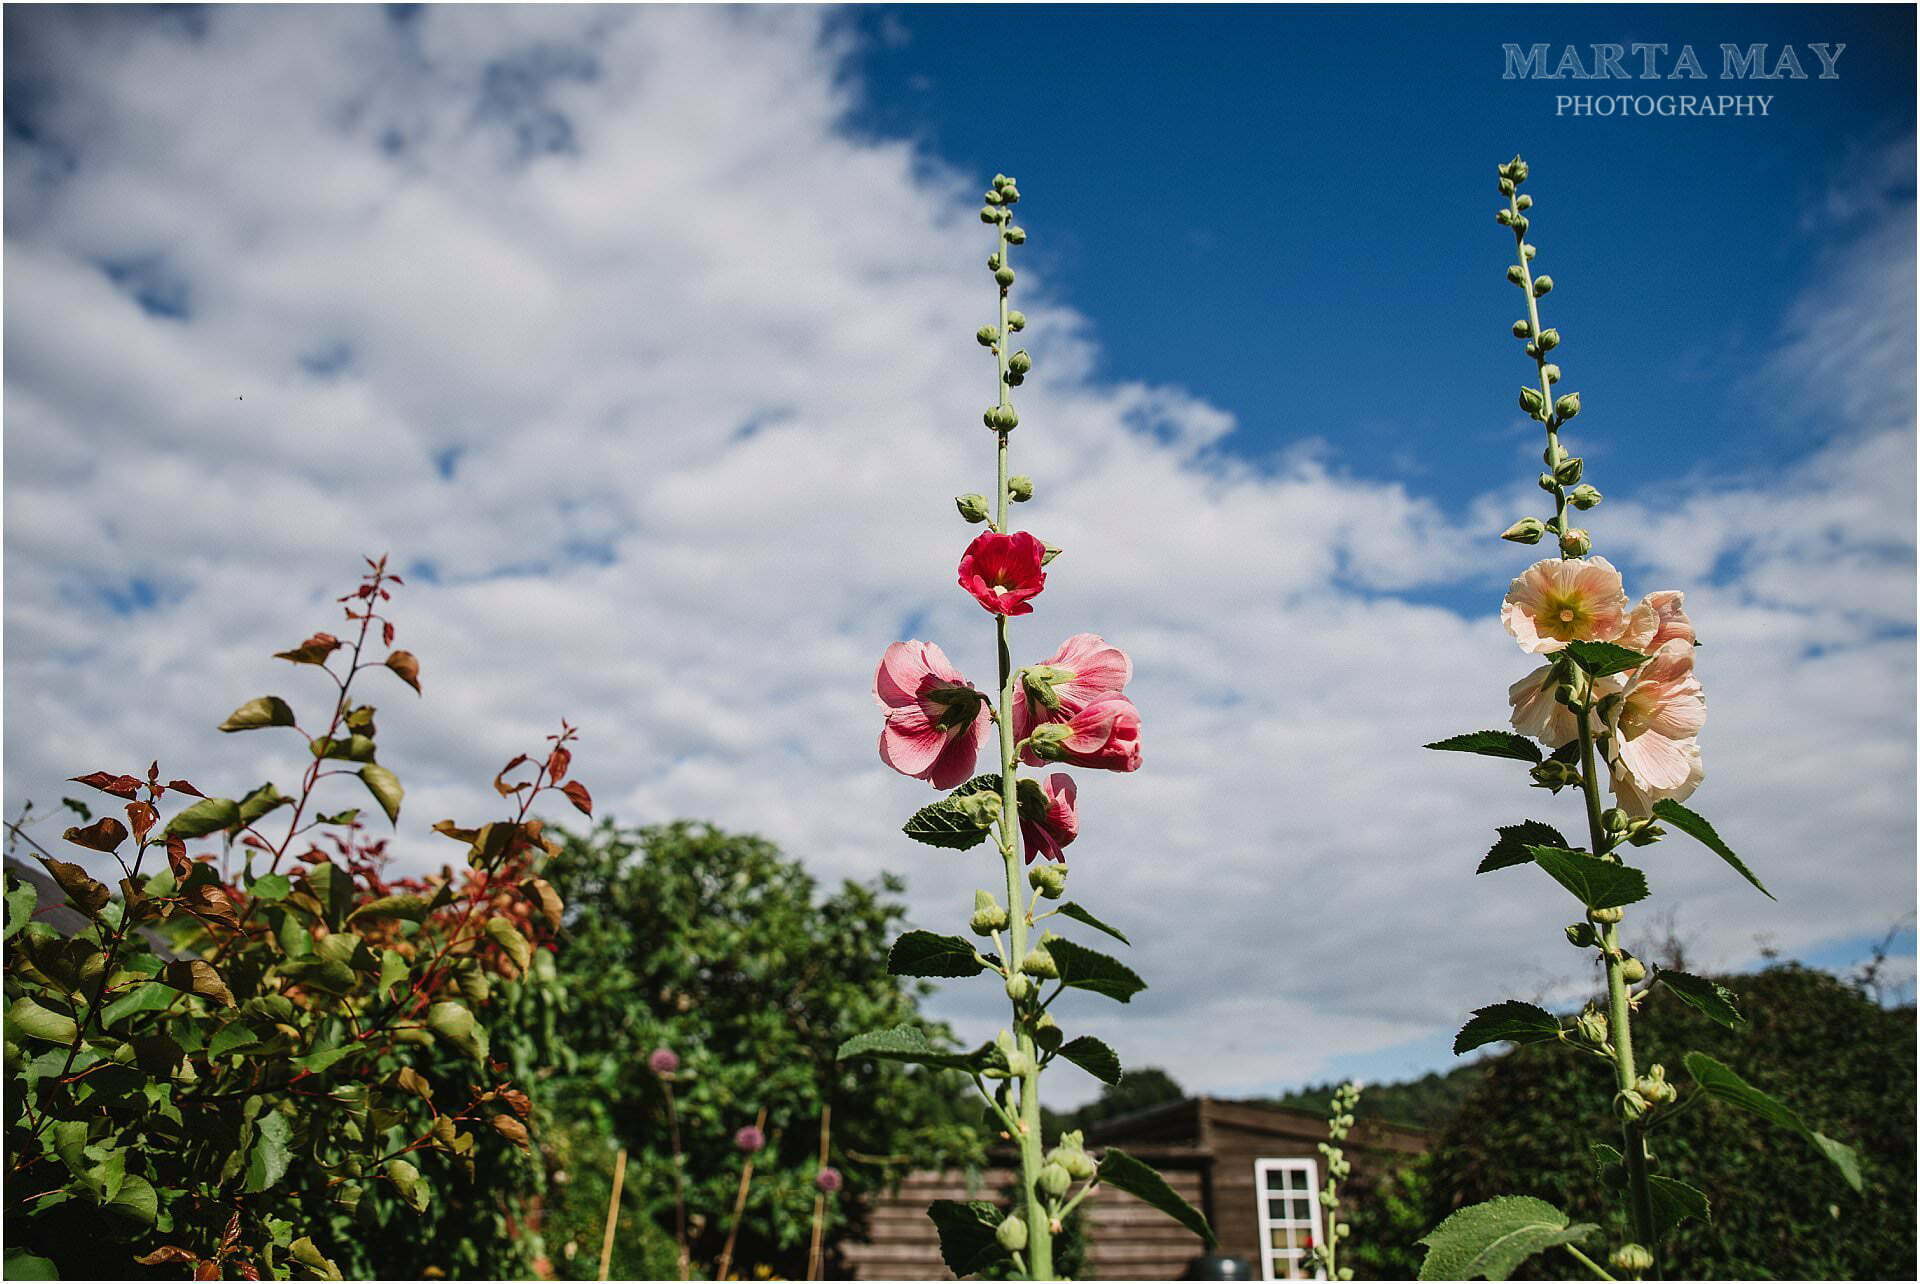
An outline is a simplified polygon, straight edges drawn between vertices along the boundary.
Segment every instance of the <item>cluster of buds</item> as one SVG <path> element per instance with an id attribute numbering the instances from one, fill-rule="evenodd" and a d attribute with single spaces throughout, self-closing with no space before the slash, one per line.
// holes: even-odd
<path id="1" fill-rule="evenodd" d="M 1615 807 L 1604 812 L 1602 818 L 1603 829 L 1615 846 L 1624 843 L 1634 846 L 1646 846 L 1658 841 L 1667 833 L 1652 817 L 1632 817 L 1623 809 Z"/>
<path id="2" fill-rule="evenodd" d="M 1338 1243 L 1351 1235 L 1351 1225 L 1340 1218 L 1339 1184 L 1351 1174 L 1351 1165 L 1341 1147 L 1334 1144 L 1347 1138 L 1355 1123 L 1355 1112 L 1363 1090 L 1357 1081 L 1340 1084 L 1333 1095 L 1328 1126 L 1330 1141 L 1319 1143 L 1318 1148 L 1326 1163 L 1327 1178 L 1318 1195 L 1318 1201 L 1324 1211 L 1327 1233 L 1325 1241 L 1312 1244 L 1311 1256 L 1325 1278 L 1333 1280 L 1351 1280 L 1354 1275 L 1352 1268 L 1338 1266 Z"/>
<path id="3" fill-rule="evenodd" d="M 1609 1257 L 1609 1263 L 1614 1269 L 1638 1278 L 1654 1266 L 1653 1254 L 1645 1247 L 1637 1243 L 1628 1243 L 1613 1250 Z"/>

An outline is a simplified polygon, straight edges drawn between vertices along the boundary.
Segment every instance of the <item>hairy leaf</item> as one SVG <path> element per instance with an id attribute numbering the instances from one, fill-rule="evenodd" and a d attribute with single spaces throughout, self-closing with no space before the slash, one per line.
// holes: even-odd
<path id="1" fill-rule="evenodd" d="M 978 844 L 986 838 L 998 813 L 997 795 L 981 794 L 977 796 L 947 798 L 928 805 L 914 814 L 902 828 L 908 837 L 929 845 L 955 850 L 966 850 Z"/>
<path id="2" fill-rule="evenodd" d="M 1521 1196 L 1504 1196 L 1457 1210 L 1417 1242 L 1429 1248 L 1418 1275 L 1419 1280 L 1506 1280 L 1523 1260 L 1549 1247 L 1583 1242 L 1598 1229 L 1590 1224 L 1571 1224 L 1568 1216 L 1540 1199 Z"/>
<path id="3" fill-rule="evenodd" d="M 1426 748 L 1435 750 L 1465 752 L 1510 759 L 1536 764 L 1542 762 L 1542 753 L 1538 746 L 1529 738 L 1507 731 L 1487 730 L 1458 735 L 1427 744 Z"/>
<path id="4" fill-rule="evenodd" d="M 1681 999 L 1722 1025 L 1733 1027 L 1745 1024 L 1746 1020 L 1735 1005 L 1736 996 L 1727 988 L 1709 980 L 1685 972 L 1662 968 L 1657 971 L 1655 980 L 1666 986 Z"/>
<path id="5" fill-rule="evenodd" d="M 1136 973 L 1112 957 L 1066 940 L 1046 941 L 1046 948 L 1057 966 L 1060 982 L 1069 987 L 1088 990 L 1126 1003 L 1135 994 L 1147 988 L 1146 984 Z"/>
<path id="6" fill-rule="evenodd" d="M 895 941 L 888 955 L 888 970 L 891 975 L 925 977 L 966 977 L 979 974 L 984 970 L 971 943 L 960 937 L 916 930 L 905 933 Z"/>
<path id="7" fill-rule="evenodd" d="M 1593 677 L 1601 677 L 1627 671 L 1644 663 L 1652 657 L 1611 642 L 1575 641 L 1567 644 L 1566 652 L 1576 665 Z"/>
<path id="8" fill-rule="evenodd" d="M 846 1039 L 836 1052 L 836 1059 L 843 1060 L 864 1057 L 960 1069 L 975 1070 L 999 1059 L 991 1043 L 969 1053 L 956 1053 L 929 1041 L 924 1030 L 915 1026 L 903 1024 L 884 1030 L 869 1032 Z"/>
<path id="9" fill-rule="evenodd" d="M 1063 1044 L 1057 1051 L 1058 1056 L 1079 1066 L 1105 1083 L 1118 1085 L 1123 1075 L 1122 1068 L 1117 1056 L 1107 1044 L 1090 1036 L 1080 1036 Z"/>
<path id="10" fill-rule="evenodd" d="M 1452 1049 L 1456 1056 L 1493 1042 L 1531 1043 L 1557 1040 L 1561 1029 L 1558 1019 L 1543 1009 L 1528 1003 L 1508 1000 L 1475 1010 L 1471 1020 L 1458 1032 Z"/>
<path id="11" fill-rule="evenodd" d="M 1591 856 L 1587 853 L 1546 846 L 1529 847 L 1536 863 L 1590 909 L 1620 907 L 1643 899 L 1649 894 L 1644 873 L 1640 870 Z"/>
<path id="12" fill-rule="evenodd" d="M 1567 848 L 1567 841 L 1557 829 L 1541 822 L 1529 820 L 1515 825 L 1497 827 L 1498 839 L 1477 868 L 1475 873 L 1484 873 L 1533 861 L 1532 846 L 1543 845 L 1563 849 Z"/>
<path id="13" fill-rule="evenodd" d="M 993 1204 L 982 1201 L 963 1202 L 943 1199 L 932 1201 L 927 1214 L 936 1226 L 942 1258 L 950 1271 L 957 1277 L 963 1278 L 980 1272 L 1010 1255 L 999 1243 L 995 1233 L 1003 1215 Z"/>

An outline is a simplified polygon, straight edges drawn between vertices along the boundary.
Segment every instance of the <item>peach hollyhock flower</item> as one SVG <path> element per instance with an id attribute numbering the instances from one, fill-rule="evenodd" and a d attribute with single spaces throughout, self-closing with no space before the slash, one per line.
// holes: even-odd
<path id="1" fill-rule="evenodd" d="M 1654 802 L 1665 797 L 1680 800 L 1690 795 L 1704 777 L 1696 738 L 1706 719 L 1706 699 L 1694 671 L 1692 640 L 1677 636 L 1663 643 L 1652 658 L 1633 673 L 1611 713 L 1609 728 L 1611 743 L 1609 769 L 1622 807 L 1635 815 L 1646 815 Z"/>
<path id="2" fill-rule="evenodd" d="M 1017 684 L 1014 693 L 1014 723 L 1016 739 L 1023 739 L 1030 733 L 1036 717 L 1032 710 L 1038 705 L 1037 722 L 1065 721 L 1100 695 L 1121 693 L 1132 676 L 1132 663 L 1126 653 L 1092 633 L 1081 633 L 1068 638 L 1045 663 L 1027 667 L 1028 679 Z M 1038 765 L 1039 760 L 1028 755 L 1029 765 Z M 1042 693 L 1037 697 L 1030 692 L 1032 686 Z"/>
<path id="3" fill-rule="evenodd" d="M 901 773 L 928 781 L 937 789 L 952 789 L 971 777 L 980 750 L 989 737 L 991 720 L 984 698 L 953 667 L 936 644 L 910 640 L 889 645 L 876 672 L 875 697 L 887 712 L 878 745 L 882 760 Z"/>
<path id="4" fill-rule="evenodd" d="M 1077 838 L 1077 788 L 1072 778 L 1064 773 L 1055 773 L 1043 781 L 1027 778 L 1018 780 L 1018 801 L 1021 829 L 1025 842 L 1025 861 L 1030 864 L 1039 855 L 1064 862 L 1063 848 Z"/>
<path id="5" fill-rule="evenodd" d="M 1621 645 L 1650 656 L 1669 641 L 1678 638 L 1691 643 L 1696 640 L 1694 629 L 1684 610 L 1684 595 L 1681 591 L 1667 590 L 1647 594 L 1634 609 L 1622 634 L 1615 640 Z"/>
<path id="6" fill-rule="evenodd" d="M 1044 723 L 1035 728 L 1033 749 L 1042 760 L 1063 762 L 1089 768 L 1131 772 L 1141 765 L 1140 735 L 1141 721 L 1137 710 L 1125 696 L 1105 693 L 1074 713 L 1066 723 Z"/>
<path id="7" fill-rule="evenodd" d="M 1046 577 L 1043 568 L 1045 546 L 1038 538 L 1027 532 L 1009 534 L 987 531 L 972 540 L 959 564 L 958 581 L 988 612 L 1008 617 L 1031 613 L 1030 600 L 1042 591 Z"/>
<path id="8" fill-rule="evenodd" d="M 1559 748 L 1578 737 L 1578 723 L 1572 712 L 1554 697 L 1557 680 L 1553 664 L 1541 666 L 1513 684 L 1509 690 L 1513 726 L 1516 731 L 1539 740 L 1550 747 Z M 1592 687 L 1596 700 L 1620 689 L 1620 679 L 1615 675 L 1594 680 Z"/>
<path id="9" fill-rule="evenodd" d="M 1629 617 L 1629 604 L 1619 572 L 1603 557 L 1588 559 L 1547 559 L 1536 563 L 1512 581 L 1501 612 L 1502 622 L 1527 653 L 1546 654 L 1561 650 L 1570 641 L 1614 641 L 1625 628 Z"/>

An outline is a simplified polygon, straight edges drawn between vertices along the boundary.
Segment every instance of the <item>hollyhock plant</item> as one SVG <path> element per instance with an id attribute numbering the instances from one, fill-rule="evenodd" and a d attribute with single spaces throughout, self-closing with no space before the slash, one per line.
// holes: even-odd
<path id="1" fill-rule="evenodd" d="M 875 698 L 887 712 L 879 740 L 880 756 L 888 765 L 908 776 L 926 780 L 936 788 L 951 789 L 969 778 L 991 730 L 991 715 L 982 695 L 955 670 L 937 644 L 914 641 L 889 645 L 875 674 Z"/>
<path id="2" fill-rule="evenodd" d="M 1707 706 L 1695 668 L 1696 631 L 1677 590 L 1651 592 L 1631 608 L 1620 571 L 1592 552 L 1593 536 L 1571 517 L 1600 505 L 1602 494 L 1583 479 L 1585 461 L 1567 452 L 1562 435 L 1583 407 L 1578 393 L 1557 393 L 1559 332 L 1540 324 L 1540 301 L 1554 289 L 1551 277 L 1534 275 L 1535 247 L 1526 241 L 1533 199 L 1517 191 L 1530 174 L 1519 157 L 1499 168 L 1500 222 L 1514 231 L 1516 251 L 1506 276 L 1524 295 L 1526 314 L 1511 327 L 1534 363 L 1537 382 L 1521 388 L 1519 406 L 1546 431 L 1540 487 L 1555 503 L 1552 518 L 1524 517 L 1501 537 L 1527 546 L 1553 535 L 1561 556 L 1536 562 L 1513 580 L 1501 610 L 1502 622 L 1524 651 L 1548 659 L 1507 691 L 1514 731 L 1476 731 L 1432 743 L 1429 748 L 1527 763 L 1532 782 L 1556 795 L 1571 788 L 1580 796 L 1585 846 L 1540 820 L 1501 827 L 1478 873 L 1534 865 L 1576 898 L 1584 915 L 1560 934 L 1574 947 L 1597 957 L 1606 990 L 1570 1023 L 1534 1004 L 1509 1000 L 1478 1009 L 1454 1042 L 1456 1055 L 1499 1042 L 1556 1042 L 1578 1049 L 1608 1067 L 1618 1137 L 1577 1149 L 1594 1154 L 1603 1186 L 1619 1198 L 1626 1240 L 1604 1255 L 1615 1275 L 1582 1249 L 1601 1233 L 1537 1198 L 1509 1196 L 1460 1209 L 1421 1239 L 1430 1251 L 1420 1278 L 1453 1278 L 1449 1270 L 1504 1278 L 1530 1253 L 1562 1248 L 1599 1279 L 1642 1278 L 1658 1270 L 1660 1239 L 1678 1220 L 1707 1216 L 1709 1197 L 1673 1177 L 1653 1175 L 1652 1129 L 1701 1095 L 1743 1108 L 1810 1141 L 1856 1190 L 1861 1189 L 1860 1163 L 1850 1147 L 1813 1131 L 1797 1114 L 1706 1054 L 1691 1051 L 1682 1058 L 1694 1092 L 1685 1102 L 1663 1064 L 1640 1065 L 1633 1042 L 1633 1016 L 1655 987 L 1724 1025 L 1744 1024 L 1733 994 L 1720 985 L 1675 969 L 1648 967 L 1622 944 L 1625 909 L 1649 896 L 1649 875 L 1625 862 L 1631 851 L 1663 840 L 1668 825 L 1700 841 L 1763 894 L 1770 894 L 1706 819 L 1683 805 L 1704 779 L 1699 743 Z"/>
<path id="3" fill-rule="evenodd" d="M 1045 588 L 1045 544 L 1027 531 L 1006 534 L 990 531 L 982 533 L 966 548 L 959 565 L 958 582 L 988 611 L 1001 616 L 1027 615 L 1032 611 L 1031 600 Z"/>
<path id="4" fill-rule="evenodd" d="M 1027 318 L 1010 306 L 1011 252 L 1027 238 L 1010 216 L 1020 194 L 1013 179 L 996 175 L 980 217 L 993 229 L 997 248 L 988 263 L 998 289 L 998 321 L 979 328 L 975 338 L 995 358 L 997 399 L 982 416 L 996 446 L 994 497 L 969 492 L 954 501 L 962 519 L 989 527 L 969 544 L 959 563 L 959 582 L 994 618 L 998 684 L 991 696 L 969 686 L 932 642 L 897 642 L 888 647 L 875 678 L 875 696 L 886 712 L 879 753 L 889 766 L 951 792 L 913 815 L 902 829 L 917 842 L 961 852 L 991 841 L 1002 891 L 977 890 L 967 926 L 977 940 L 925 931 L 909 931 L 894 944 L 887 965 L 893 975 L 951 978 L 990 975 L 1011 1005 L 1009 1025 L 962 1057 L 907 1025 L 845 1039 L 837 1054 L 965 1068 L 1018 1153 L 1019 1179 L 1011 1211 L 979 1202 L 937 1201 L 931 1211 L 948 1265 L 961 1278 L 992 1269 L 1031 1279 L 1055 1279 L 1054 1238 L 1072 1211 L 1100 1184 L 1131 1192 L 1213 1243 L 1207 1221 L 1145 1164 L 1113 1147 L 1096 1163 L 1077 1132 L 1064 1132 L 1048 1148 L 1040 1095 L 1041 1073 L 1058 1059 L 1072 1062 L 1110 1084 L 1122 1074 L 1116 1054 L 1092 1036 L 1064 1037 L 1062 992 L 1075 988 L 1124 1002 L 1146 986 L 1123 962 L 1048 929 L 1072 924 L 1131 943 L 1075 901 L 1044 909 L 1064 896 L 1068 875 L 1063 850 L 1081 836 L 1077 786 L 1064 772 L 1023 779 L 1020 765 L 1052 760 L 1127 773 L 1140 767 L 1141 718 L 1123 692 L 1133 672 L 1127 654 L 1094 633 L 1074 633 L 1045 662 L 1016 669 L 1011 662 L 1010 619 L 1031 614 L 1058 551 L 1028 531 L 1010 531 L 1009 509 L 1036 497 L 1032 478 L 1009 473 L 1009 435 L 1020 422 L 1012 397 L 1034 367 L 1028 352 L 1011 347 Z M 996 732 L 998 769 L 970 778 L 980 746 Z M 830 1188 L 822 1143 L 820 1189 Z"/>

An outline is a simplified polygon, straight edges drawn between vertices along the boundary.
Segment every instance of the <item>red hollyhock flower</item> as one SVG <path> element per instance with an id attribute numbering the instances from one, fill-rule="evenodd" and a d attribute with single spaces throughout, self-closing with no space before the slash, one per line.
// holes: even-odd
<path id="1" fill-rule="evenodd" d="M 1077 837 L 1077 788 L 1072 778 L 1064 773 L 1056 773 L 1043 780 L 1021 778 L 1018 782 L 1018 802 L 1021 829 L 1025 843 L 1025 861 L 1030 864 L 1038 854 L 1057 861 L 1064 861 L 1063 848 Z"/>
<path id="2" fill-rule="evenodd" d="M 981 534 L 969 545 L 959 564 L 958 582 L 989 612 L 1006 617 L 1031 613 L 1030 600 L 1042 591 L 1046 577 L 1042 568 L 1045 551 L 1044 543 L 1028 532 L 1005 534 L 989 531 Z"/>
<path id="3" fill-rule="evenodd" d="M 1141 720 L 1137 710 L 1126 697 L 1114 694 L 1100 696 L 1073 714 L 1067 723 L 1044 723 L 1034 729 L 1031 749 L 1041 758 L 1090 768 L 1129 772 L 1141 766 L 1140 732 Z"/>

